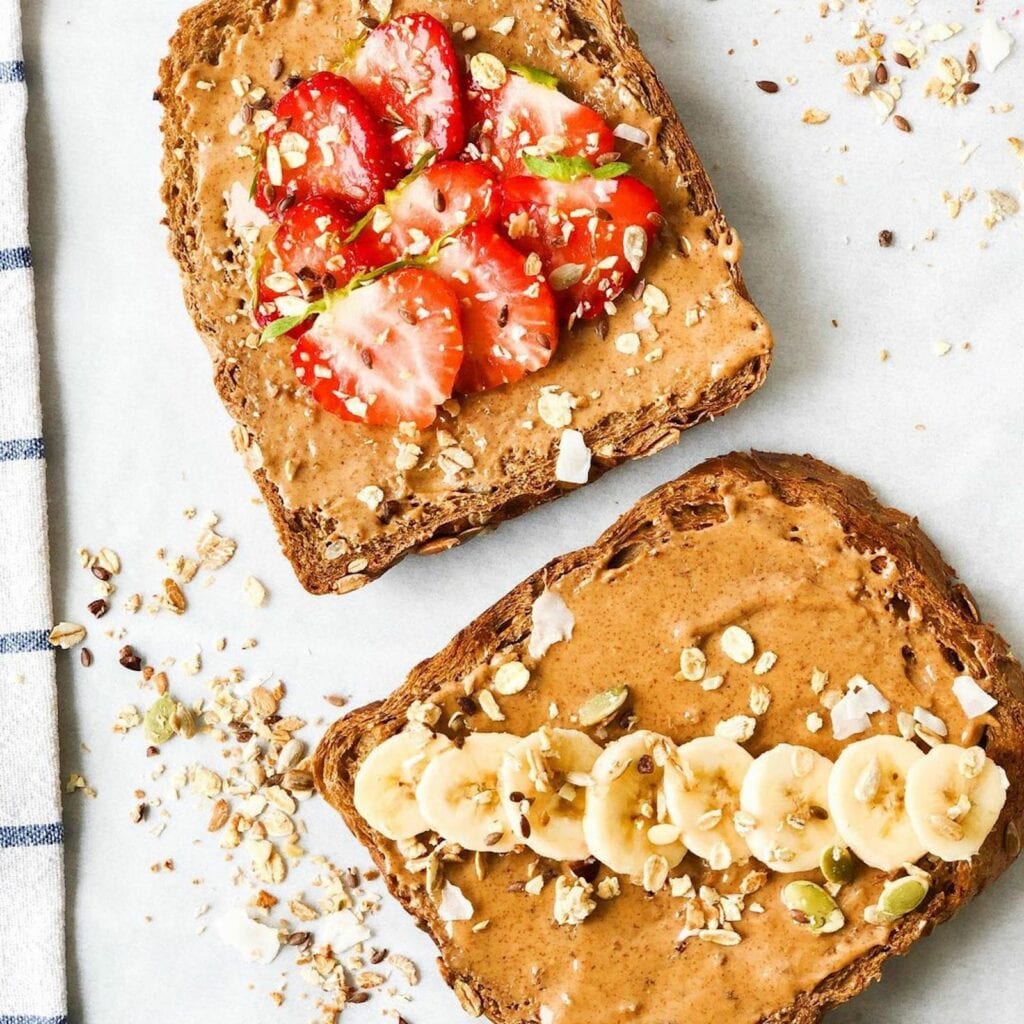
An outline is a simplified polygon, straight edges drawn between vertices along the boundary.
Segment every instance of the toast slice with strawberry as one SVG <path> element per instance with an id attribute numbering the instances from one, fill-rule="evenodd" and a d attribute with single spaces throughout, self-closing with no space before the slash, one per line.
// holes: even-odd
<path id="1" fill-rule="evenodd" d="M 160 98 L 164 105 L 164 190 L 172 251 L 182 270 L 186 303 L 214 361 L 216 387 L 238 425 L 232 435 L 257 481 L 300 581 L 314 593 L 355 591 L 410 552 L 437 552 L 636 457 L 676 442 L 685 428 L 733 408 L 761 384 L 771 358 L 771 334 L 747 294 L 738 268 L 740 242 L 719 211 L 709 181 L 657 77 L 637 47 L 616 0 L 514 0 L 497 15 L 446 0 L 324 0 L 316 6 L 281 0 L 209 0 L 184 15 L 161 68 Z"/>

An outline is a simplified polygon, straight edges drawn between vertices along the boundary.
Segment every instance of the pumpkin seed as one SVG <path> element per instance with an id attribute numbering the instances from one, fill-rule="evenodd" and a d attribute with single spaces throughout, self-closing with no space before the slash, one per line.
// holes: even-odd
<path id="1" fill-rule="evenodd" d="M 144 732 L 147 739 L 150 743 L 159 745 L 168 741 L 175 734 L 174 721 L 177 704 L 170 695 L 165 693 L 156 700 L 147 711 L 144 717 Z"/>
<path id="2" fill-rule="evenodd" d="M 820 870 L 828 882 L 837 885 L 849 884 L 853 880 L 856 869 L 856 859 L 849 849 L 839 846 L 831 846 L 823 851 L 820 863 Z"/>
<path id="3" fill-rule="evenodd" d="M 783 890 L 782 899 L 794 920 L 816 934 L 830 933 L 839 930 L 845 923 L 845 918 L 837 903 L 827 891 L 815 883 L 805 880 L 790 882 Z"/>
<path id="4" fill-rule="evenodd" d="M 927 882 L 917 876 L 906 876 L 884 883 L 877 905 L 878 912 L 884 919 L 892 921 L 911 912 L 919 906 L 927 894 L 929 887 Z"/>
<path id="5" fill-rule="evenodd" d="M 612 715 L 622 707 L 628 697 L 629 689 L 625 684 L 597 694 L 590 698 L 580 707 L 577 715 L 579 724 L 583 726 L 591 726 L 603 721 Z"/>

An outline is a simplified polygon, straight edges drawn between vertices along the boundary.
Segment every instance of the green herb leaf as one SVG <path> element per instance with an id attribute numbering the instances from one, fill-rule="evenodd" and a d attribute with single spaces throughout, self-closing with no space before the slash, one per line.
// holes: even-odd
<path id="1" fill-rule="evenodd" d="M 533 175 L 563 182 L 572 182 L 582 177 L 589 176 L 599 180 L 606 180 L 620 176 L 630 171 L 630 166 L 622 162 L 614 162 L 596 167 L 584 158 L 579 156 L 569 157 L 558 156 L 542 157 L 524 154 L 522 159 L 526 167 Z"/>
<path id="2" fill-rule="evenodd" d="M 596 167 L 591 176 L 599 180 L 606 180 L 616 178 L 628 174 L 631 168 L 628 163 L 615 161 L 607 163 Z"/>
<path id="3" fill-rule="evenodd" d="M 354 241 L 374 218 L 378 210 L 383 208 L 382 204 L 373 207 L 354 223 L 350 230 L 343 240 L 343 244 L 348 244 Z"/>
<path id="4" fill-rule="evenodd" d="M 262 264 L 266 256 L 267 252 L 266 247 L 257 254 L 252 263 L 249 274 L 250 296 L 251 309 L 255 311 L 259 302 L 259 277 Z"/>
<path id="5" fill-rule="evenodd" d="M 267 342 L 275 339 L 288 332 L 306 319 L 304 315 L 294 315 L 296 316 L 282 317 L 277 319 L 266 325 L 261 334 L 261 342 Z"/>
<path id="6" fill-rule="evenodd" d="M 309 305 L 301 314 L 279 318 L 266 325 L 261 334 L 261 342 L 271 341 L 285 334 L 312 316 L 326 311 L 329 301 L 325 298 Z"/>
<path id="7" fill-rule="evenodd" d="M 538 68 L 520 64 L 510 64 L 507 69 L 532 82 L 553 90 L 557 90 L 560 84 L 559 79 L 555 76 Z"/>
<path id="8" fill-rule="evenodd" d="M 384 202 L 373 207 L 362 216 L 352 227 L 343 240 L 347 244 L 355 240 L 359 235 L 373 220 L 379 210 L 387 210 L 389 201 L 396 197 L 427 169 L 434 162 L 438 151 L 431 149 L 421 155 L 408 174 L 397 183 L 394 188 L 386 191 Z"/>

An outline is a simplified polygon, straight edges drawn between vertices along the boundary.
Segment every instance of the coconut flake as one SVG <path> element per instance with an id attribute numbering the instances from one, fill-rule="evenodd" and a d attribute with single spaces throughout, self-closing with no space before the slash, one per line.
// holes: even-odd
<path id="1" fill-rule="evenodd" d="M 997 705 L 997 700 L 979 686 L 973 678 L 967 675 L 963 675 L 953 679 L 952 690 L 968 718 L 976 718 L 988 712 Z"/>
<path id="2" fill-rule="evenodd" d="M 235 948 L 249 960 L 257 963 L 268 964 L 274 960 L 280 948 L 280 943 L 277 930 L 252 920 L 243 908 L 234 908 L 223 915 L 216 923 L 216 929 L 219 936 L 224 943 Z"/>
<path id="3" fill-rule="evenodd" d="M 343 909 L 326 915 L 318 921 L 316 935 L 317 945 L 329 945 L 335 956 L 370 938 L 371 933 L 369 928 L 362 924 L 351 910 Z"/>
<path id="4" fill-rule="evenodd" d="M 470 901 L 466 899 L 459 887 L 450 882 L 446 882 L 442 891 L 441 899 L 438 905 L 438 915 L 441 920 L 447 922 L 468 920 L 473 917 L 474 909 Z"/>
<path id="5" fill-rule="evenodd" d="M 875 686 L 863 677 L 858 675 L 853 677 L 848 685 L 853 688 L 855 692 L 862 711 L 868 715 L 878 712 L 888 712 L 890 708 L 890 703 Z"/>
<path id="6" fill-rule="evenodd" d="M 836 740 L 842 740 L 863 732 L 870 728 L 870 720 L 867 713 L 862 709 L 859 692 L 849 690 L 839 702 L 830 711 L 833 734 Z"/>
<path id="7" fill-rule="evenodd" d="M 571 639 L 575 622 L 573 614 L 564 601 L 558 594 L 545 589 L 534 602 L 532 609 L 532 628 L 528 648 L 530 656 L 537 659 L 541 658 L 552 645 L 558 642 Z"/>
<path id="8" fill-rule="evenodd" d="M 567 427 L 561 434 L 555 469 L 556 480 L 569 483 L 584 484 L 588 481 L 591 462 L 591 453 L 584 440 L 582 432 Z"/>
<path id="9" fill-rule="evenodd" d="M 890 703 L 874 685 L 861 675 L 856 675 L 849 680 L 847 692 L 831 711 L 831 717 L 834 736 L 838 741 L 871 728 L 870 715 L 879 712 L 886 712 L 890 710 Z"/>
<path id="10" fill-rule="evenodd" d="M 646 131 L 626 122 L 619 122 L 612 131 L 614 136 L 639 145 L 647 145 L 651 138 Z"/>
<path id="11" fill-rule="evenodd" d="M 942 737 L 946 737 L 948 733 L 947 727 L 943 720 L 926 709 L 916 705 L 913 712 L 913 719 L 920 724 L 932 732 Z"/>
<path id="12" fill-rule="evenodd" d="M 260 228 L 269 225 L 270 221 L 266 214 L 256 206 L 255 202 L 250 198 L 249 190 L 236 180 L 232 185 L 226 199 L 225 221 L 229 230 L 240 238 L 247 229 Z"/>
<path id="13" fill-rule="evenodd" d="M 983 22 L 980 35 L 980 51 L 985 69 L 990 72 L 995 71 L 1010 53 L 1014 42 L 1013 37 L 999 25 L 995 18 L 989 17 Z"/>

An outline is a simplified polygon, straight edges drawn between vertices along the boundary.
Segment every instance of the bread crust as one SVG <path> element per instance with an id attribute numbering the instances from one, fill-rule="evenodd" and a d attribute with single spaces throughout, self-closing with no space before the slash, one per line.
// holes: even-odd
<path id="1" fill-rule="evenodd" d="M 710 460 L 643 498 L 588 547 L 556 558 L 517 586 L 453 638 L 443 650 L 415 667 L 402 685 L 387 698 L 356 710 L 334 724 L 320 743 L 312 763 L 317 789 L 338 811 L 384 873 L 389 890 L 424 927 L 438 945 L 440 971 L 468 1009 L 478 1005 L 497 1024 L 523 1024 L 515 1008 L 501 1005 L 487 992 L 486 980 L 455 976 L 444 960 L 449 941 L 433 904 L 389 874 L 377 837 L 353 807 L 353 780 L 364 757 L 374 746 L 403 727 L 412 701 L 428 699 L 445 682 L 465 676 L 499 649 L 521 641 L 529 634 L 532 603 L 543 589 L 576 569 L 605 565 L 609 558 L 644 540 L 666 516 L 681 529 L 696 529 L 725 517 L 721 492 L 725 484 L 764 481 L 776 497 L 789 504 L 814 504 L 826 508 L 841 524 L 850 544 L 864 552 L 886 551 L 896 570 L 896 587 L 923 615 L 939 640 L 966 664 L 981 667 L 998 702 L 987 738 L 987 753 L 1006 770 L 1010 783 L 1006 807 L 979 855 L 969 862 L 942 865 L 933 875 L 933 888 L 922 909 L 902 919 L 884 944 L 825 979 L 814 989 L 762 1019 L 762 1024 L 813 1024 L 826 1011 L 846 1001 L 880 978 L 882 966 L 952 915 L 1009 865 L 1019 851 L 1024 821 L 1024 671 L 993 627 L 981 621 L 974 599 L 912 517 L 881 505 L 864 483 L 807 455 L 734 453 Z"/>
<path id="2" fill-rule="evenodd" d="M 214 361 L 214 385 L 233 419 L 244 425 L 245 388 L 237 382 L 234 361 L 219 340 L 219 327 L 209 312 L 206 295 L 209 270 L 203 265 L 201 239 L 196 236 L 199 217 L 196 141 L 187 129 L 188 104 L 175 90 L 183 74 L 198 62 L 216 63 L 232 33 L 244 33 L 273 17 L 278 0 L 208 0 L 183 14 L 160 68 L 160 85 L 156 95 L 163 105 L 163 199 L 166 206 L 170 250 L 179 265 L 187 308 Z M 312 593 L 348 593 L 377 577 L 410 552 L 433 555 L 571 490 L 555 480 L 553 457 L 535 463 L 487 494 L 460 494 L 433 505 L 421 516 L 407 518 L 398 528 L 371 538 L 341 559 L 331 560 L 324 555 L 335 521 L 314 510 L 289 508 L 263 468 L 252 473 L 274 522 L 281 546 L 303 586 Z M 662 122 L 660 148 L 675 152 L 690 190 L 694 213 L 710 216 L 720 231 L 728 231 L 708 177 L 660 79 L 639 48 L 635 34 L 626 24 L 619 0 L 553 0 L 571 21 L 578 37 L 587 40 L 606 67 L 616 66 L 647 110 Z M 754 392 L 764 380 L 771 359 L 770 350 L 747 361 L 733 373 L 710 384 L 695 402 L 676 392 L 635 415 L 610 413 L 586 437 L 592 451 L 609 445 L 610 455 L 594 455 L 591 482 L 610 468 L 625 461 L 650 455 L 678 441 L 683 430 L 729 411 Z M 728 267 L 739 295 L 750 301 L 737 262 Z M 355 560 L 368 562 L 359 572 L 349 573 L 346 566 Z M 430 10 L 430 0 L 423 0 L 422 9 Z"/>

